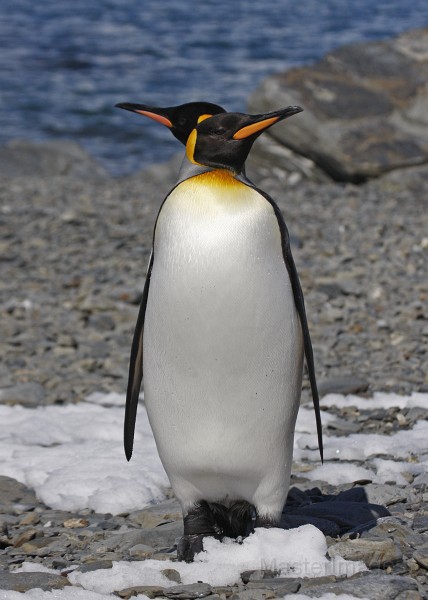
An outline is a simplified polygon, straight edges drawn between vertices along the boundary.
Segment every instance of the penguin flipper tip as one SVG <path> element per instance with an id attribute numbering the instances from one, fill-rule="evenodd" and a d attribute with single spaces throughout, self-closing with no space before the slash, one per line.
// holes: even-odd
<path id="1" fill-rule="evenodd" d="M 125 447 L 125 455 L 128 462 L 130 461 L 132 457 L 133 450 L 132 446 L 130 449 L 126 444 Z"/>

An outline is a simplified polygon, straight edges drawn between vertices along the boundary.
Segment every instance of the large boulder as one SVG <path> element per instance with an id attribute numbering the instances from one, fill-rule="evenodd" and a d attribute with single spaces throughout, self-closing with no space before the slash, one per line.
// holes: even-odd
<path id="1" fill-rule="evenodd" d="M 280 144 L 309 159 L 334 179 L 358 183 L 391 170 L 428 163 L 428 29 L 410 31 L 392 39 L 348 46 L 335 50 L 313 65 L 293 69 L 266 79 L 250 98 L 248 112 L 261 113 L 295 104 L 304 107 L 304 112 L 272 128 L 268 134 L 275 145 Z"/>

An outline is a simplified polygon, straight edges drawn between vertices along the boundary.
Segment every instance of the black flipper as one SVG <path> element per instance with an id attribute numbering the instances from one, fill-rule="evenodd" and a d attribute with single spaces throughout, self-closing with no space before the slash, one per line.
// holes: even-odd
<path id="1" fill-rule="evenodd" d="M 129 461 L 132 455 L 133 447 L 136 418 L 140 391 L 143 374 L 143 339 L 144 323 L 153 262 L 153 251 L 150 258 L 144 289 L 131 348 L 126 404 L 124 424 L 124 445 L 126 458 Z"/>
<path id="2" fill-rule="evenodd" d="M 270 203 L 274 211 L 280 229 L 282 246 L 284 260 L 290 279 L 292 287 L 295 304 L 300 319 L 304 343 L 304 351 L 311 389 L 317 429 L 317 433 L 319 449 L 321 460 L 323 463 L 323 449 L 322 426 L 320 412 L 319 396 L 317 387 L 312 344 L 306 314 L 304 298 L 297 271 L 291 251 L 289 236 L 288 230 L 281 212 L 279 208 L 270 196 L 265 192 L 261 190 L 246 178 L 244 174 L 240 174 L 237 179 L 256 190 L 259 193 Z"/>
<path id="3" fill-rule="evenodd" d="M 313 353 L 312 344 L 309 331 L 306 315 L 304 299 L 297 271 L 291 251 L 290 245 L 288 242 L 288 252 L 285 257 L 286 264 L 292 285 L 294 298 L 301 323 L 304 342 L 304 350 L 311 389 L 317 429 L 317 433 L 319 449 L 321 460 L 323 463 L 323 449 L 322 426 L 320 413 L 319 396 L 317 386 Z"/>

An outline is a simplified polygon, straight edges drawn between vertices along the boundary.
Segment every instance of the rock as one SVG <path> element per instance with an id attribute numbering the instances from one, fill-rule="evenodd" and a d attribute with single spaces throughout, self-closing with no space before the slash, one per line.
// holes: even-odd
<path id="1" fill-rule="evenodd" d="M 36 525 L 40 522 L 40 515 L 35 512 L 29 512 L 19 521 L 19 525 L 21 526 Z"/>
<path id="2" fill-rule="evenodd" d="M 361 539 L 351 539 L 331 545 L 328 550 L 329 557 L 340 556 L 347 560 L 362 561 L 370 568 L 382 568 L 399 561 L 402 557 L 402 553 L 391 539 L 375 540 L 359 538 Z"/>
<path id="3" fill-rule="evenodd" d="M 414 560 L 422 567 L 427 570 L 428 570 L 428 543 L 421 546 L 419 547 L 413 555 Z"/>
<path id="4" fill-rule="evenodd" d="M 13 590 L 19 592 L 25 592 L 34 588 L 39 588 L 45 591 L 60 589 L 70 584 L 67 578 L 54 574 L 39 572 L 29 572 L 15 573 L 1 572 L 0 570 L 0 589 L 7 590 Z"/>
<path id="5" fill-rule="evenodd" d="M 37 529 L 33 528 L 34 527 L 30 527 L 22 531 L 12 539 L 12 543 L 14 547 L 18 547 L 31 540 L 36 537 L 37 533 L 38 533 Z"/>
<path id="6" fill-rule="evenodd" d="M 193 600 L 193 599 L 206 597 L 212 593 L 212 589 L 210 585 L 205 583 L 200 582 L 195 584 L 179 585 L 170 587 L 164 589 L 164 595 L 169 598 L 174 599 L 184 600 L 188 599 Z"/>
<path id="7" fill-rule="evenodd" d="M 78 518 L 71 518 L 64 521 L 63 526 L 68 529 L 79 528 L 83 528 L 88 526 L 90 522 L 86 519 L 77 517 Z"/>
<path id="8" fill-rule="evenodd" d="M 12 140 L 0 148 L 0 176 L 9 178 L 26 177 L 34 176 L 38 177 L 69 176 L 76 178 L 92 179 L 106 177 L 106 171 L 75 142 L 64 140 L 54 140 L 37 143 L 24 140 Z"/>
<path id="9" fill-rule="evenodd" d="M 385 484 L 370 483 L 364 486 L 364 489 L 367 497 L 367 501 L 370 503 L 386 506 L 392 505 L 402 501 L 406 502 L 410 500 L 412 495 L 412 491 L 407 489 L 399 488 L 396 486 Z"/>
<path id="10" fill-rule="evenodd" d="M 153 547 L 143 544 L 137 544 L 129 549 L 129 555 L 134 558 L 139 560 L 143 560 L 151 556 L 155 553 L 155 549 Z"/>
<path id="11" fill-rule="evenodd" d="M 45 404 L 46 392 L 43 386 L 35 382 L 30 382 L 26 383 L 20 384 L 8 388 L 0 389 L 0 404 L 14 405 L 19 404 L 27 407 L 34 408 L 43 404 Z"/>
<path id="12" fill-rule="evenodd" d="M 163 569 L 161 572 L 166 578 L 179 584 L 183 583 L 182 582 L 180 573 L 177 570 L 168 568 L 170 569 Z"/>
<path id="13" fill-rule="evenodd" d="M 83 573 L 86 572 L 91 572 L 96 570 L 105 569 L 111 569 L 113 564 L 112 560 L 96 560 L 98 561 L 89 562 L 82 565 L 80 565 L 78 570 Z"/>
<path id="14" fill-rule="evenodd" d="M 170 548 L 174 546 L 176 538 L 182 534 L 182 523 L 169 523 L 150 529 L 134 530 L 124 533 L 120 533 L 108 536 L 107 538 L 94 544 L 90 550 L 100 553 L 113 551 L 117 551 L 121 553 L 129 552 L 131 548 L 135 548 L 137 545 L 142 544 L 157 549 Z"/>
<path id="15" fill-rule="evenodd" d="M 343 594 L 348 594 L 360 598 L 370 598 L 370 600 L 375 600 L 396 599 L 399 593 L 418 592 L 418 586 L 416 581 L 411 577 L 388 575 L 381 572 L 363 572 L 344 580 L 312 587 L 310 593 L 315 595 L 315 597 L 330 593 L 338 595 Z"/>
<path id="16" fill-rule="evenodd" d="M 369 530 L 362 533 L 361 538 L 383 538 L 387 537 L 394 541 L 399 546 L 404 554 L 410 546 L 416 547 L 422 545 L 424 542 L 424 536 L 415 532 L 409 527 L 404 524 L 396 517 L 387 517 L 378 520 L 377 524 Z"/>
<path id="17" fill-rule="evenodd" d="M 130 522 L 147 529 L 152 528 L 165 523 L 173 521 L 182 521 L 182 513 L 181 508 L 176 498 L 166 501 L 154 506 L 151 506 L 141 510 L 133 512 L 129 515 Z"/>
<path id="18" fill-rule="evenodd" d="M 265 579 L 271 579 L 279 575 L 280 571 L 274 570 L 276 571 L 268 570 L 248 570 L 250 571 L 245 571 L 240 574 L 241 579 L 244 584 L 248 583 L 250 581 L 259 581 Z"/>
<path id="19" fill-rule="evenodd" d="M 246 162 L 246 168 L 249 178 L 255 183 L 263 189 L 267 181 L 276 178 L 284 185 L 292 187 L 303 180 L 311 180 L 321 182 L 325 182 L 331 179 L 314 161 L 294 152 L 271 136 L 263 135 L 256 142 Z"/>
<path id="20" fill-rule="evenodd" d="M 352 394 L 358 395 L 367 391 L 369 384 L 366 380 L 352 375 L 344 376 L 332 378 L 325 380 L 321 380 L 318 386 L 320 397 L 324 396 L 331 393 L 334 394 L 341 394 L 345 395 Z"/>
<path id="21" fill-rule="evenodd" d="M 416 515 L 415 517 L 412 525 L 413 529 L 420 533 L 424 533 L 428 531 L 428 514 L 423 514 L 425 515 Z"/>
<path id="22" fill-rule="evenodd" d="M 261 590 L 270 590 L 274 591 L 277 597 L 285 596 L 287 594 L 297 592 L 301 586 L 302 580 L 298 578 L 274 578 L 272 579 L 266 578 L 259 580 L 248 581 L 247 588 L 248 591 L 253 591 L 257 589 Z"/>
<path id="23" fill-rule="evenodd" d="M 304 108 L 304 113 L 277 126 L 265 136 L 265 144 L 270 138 L 299 154 L 311 160 L 335 180 L 360 182 L 395 169 L 413 166 L 428 162 L 428 94 L 426 83 L 428 76 L 428 28 L 409 32 L 392 39 L 348 46 L 334 50 L 314 65 L 298 68 L 267 78 L 249 99 L 249 112 L 262 113 L 284 106 L 297 104 Z M 281 165 L 280 161 L 270 160 L 274 164 Z"/>
<path id="24" fill-rule="evenodd" d="M 151 599 L 155 598 L 159 596 L 164 596 L 164 588 L 157 586 L 134 586 L 115 592 L 121 598 L 128 600 L 134 596 L 140 595 L 146 596 Z"/>
<path id="25" fill-rule="evenodd" d="M 21 483 L 12 478 L 5 476 L 0 476 L 0 511 L 5 512 L 5 508 L 18 503 L 24 505 L 34 505 L 38 503 L 34 492 Z"/>

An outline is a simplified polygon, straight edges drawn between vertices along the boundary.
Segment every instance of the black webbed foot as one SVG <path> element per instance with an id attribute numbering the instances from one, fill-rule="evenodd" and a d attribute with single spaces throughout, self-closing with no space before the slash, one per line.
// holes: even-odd
<path id="1" fill-rule="evenodd" d="M 178 561 L 190 563 L 193 562 L 195 555 L 203 550 L 203 540 L 208 534 L 186 534 L 181 537 L 177 546 L 177 557 Z"/>
<path id="2" fill-rule="evenodd" d="M 252 523 L 252 516 L 254 509 L 250 504 L 244 501 L 238 501 L 228 508 L 218 503 L 210 503 L 206 501 L 200 501 L 192 508 L 184 518 L 184 533 L 177 547 L 177 557 L 179 561 L 192 562 L 194 558 L 195 554 L 203 550 L 203 537 L 213 537 L 221 541 L 224 537 L 230 537 L 234 538 L 245 537 L 253 530 Z"/>

